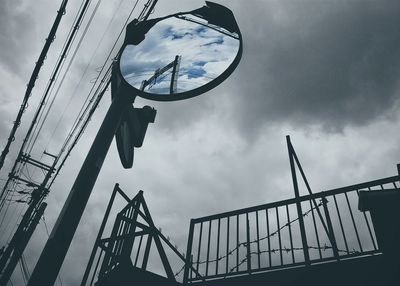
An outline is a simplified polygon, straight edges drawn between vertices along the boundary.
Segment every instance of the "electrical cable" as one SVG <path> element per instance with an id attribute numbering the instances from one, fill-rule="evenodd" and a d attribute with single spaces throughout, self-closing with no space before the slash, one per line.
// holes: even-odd
<path id="1" fill-rule="evenodd" d="M 81 128 L 79 132 L 60 165 L 57 169 L 57 171 L 49 185 L 49 189 L 54 182 L 65 162 L 72 150 L 79 140 L 89 121 L 93 113 L 100 101 L 110 82 L 110 79 L 107 79 L 106 89 L 105 87 L 100 93 L 100 97 L 95 103 L 94 107 L 91 108 L 92 111 L 83 123 Z M 89 93 L 90 95 L 103 70 L 106 65 L 122 34 L 125 29 L 126 25 L 128 24 L 129 20 L 139 1 L 137 0 L 129 14 L 127 19 L 116 40 L 108 55 L 106 60 L 103 65 L 99 74 Z M 67 139 L 57 157 L 60 158 L 66 147 L 70 139 Z M 107 74 L 111 74 L 112 65 L 110 65 L 106 73 L 101 82 L 101 84 L 106 81 L 105 79 Z M 83 114 L 88 110 L 90 105 L 87 105 Z M 73 138 L 70 135 L 69 138 Z M 96 92 L 93 94 L 96 95 Z M 91 98 L 94 100 L 94 97 Z M 75 126 L 78 126 L 79 122 L 78 124 Z"/>
<path id="2" fill-rule="evenodd" d="M 50 81 L 42 98 L 30 126 L 24 139 L 16 160 L 12 169 L 11 174 L 14 174 L 15 170 L 19 164 L 19 160 L 21 157 L 26 147 L 29 146 L 30 137 L 35 127 L 40 114 L 45 104 L 46 99 L 48 95 L 53 82 L 54 82 L 62 63 L 63 63 L 70 46 L 71 45 L 77 31 L 84 15 L 85 15 L 86 11 L 91 0 L 86 0 L 83 5 L 81 11 L 77 14 L 79 15 L 76 22 L 74 24 L 72 32 L 69 37 L 65 45 L 58 62 L 52 74 Z M 9 180 L 8 180 L 3 188 L 0 199 L 3 199 L 3 195 L 8 186 Z M 0 211 L 2 207 L 0 204 Z"/>
<path id="3" fill-rule="evenodd" d="M 112 12 L 113 16 L 109 22 L 106 29 L 96 47 L 94 53 L 92 53 L 91 58 L 87 64 L 84 71 L 80 77 L 80 79 L 78 83 L 75 87 L 73 92 L 70 94 L 72 94 L 61 115 L 57 123 L 52 132 L 46 145 L 45 149 L 46 151 L 48 147 L 55 134 L 61 123 L 66 111 L 70 105 L 72 101 L 72 100 L 77 93 L 78 95 L 78 90 L 82 83 L 89 69 L 89 68 L 93 62 L 95 55 L 97 55 L 97 51 L 98 51 L 105 38 L 105 36 L 108 32 L 110 28 L 112 23 L 113 23 L 117 13 L 115 12 L 119 11 L 120 7 L 122 6 L 123 0 L 120 0 L 119 4 L 113 13 Z M 81 111 L 82 111 L 88 100 L 90 95 L 88 95 L 85 100 L 82 106 L 81 110 L 78 114 L 78 118 Z M 73 122 L 73 126 L 74 126 L 77 119 Z"/>
<path id="4" fill-rule="evenodd" d="M 3 166 L 5 159 L 9 151 L 10 146 L 15 139 L 15 135 L 17 130 L 20 125 L 23 113 L 24 113 L 28 106 L 28 100 L 31 95 L 34 86 L 39 74 L 41 68 L 47 56 L 47 53 L 56 35 L 56 32 L 61 21 L 62 16 L 66 14 L 66 6 L 69 0 L 63 0 L 57 13 L 57 15 L 47 38 L 44 46 L 36 63 L 25 92 L 24 98 L 19 110 L 15 121 L 12 129 L 8 138 L 6 145 L 3 150 L 0 156 L 0 171 Z M 0 195 L 0 199 L 3 197 L 4 189 Z"/>
<path id="5" fill-rule="evenodd" d="M 49 83 L 43 96 L 41 100 L 32 122 L 24 139 L 16 160 L 13 166 L 9 177 L 4 186 L 0 196 L 1 201 L 0 204 L 0 211 L 2 211 L 5 203 L 6 203 L 9 196 L 10 191 L 7 187 L 13 179 L 12 177 L 21 173 L 22 169 L 26 162 L 20 163 L 19 161 L 26 147 L 28 147 L 32 139 L 31 135 L 37 127 L 36 123 L 40 120 L 41 112 L 45 106 L 46 98 L 49 93 L 51 84 L 55 81 L 57 73 L 60 68 L 63 61 L 75 35 L 81 21 L 90 2 L 89 0 L 81 7 L 83 7 L 79 14 L 74 26 L 73 31 L 65 45 L 62 53 L 59 59 L 59 61 L 53 73 Z M 0 228 L 3 223 L 4 219 L 11 204 L 8 200 L 7 206 L 4 212 L 3 217 L 0 223 Z M 10 192 L 14 193 L 16 189 L 12 188 Z"/>
<path id="6" fill-rule="evenodd" d="M 51 101 L 38 130 L 35 137 L 33 141 L 34 142 L 36 142 L 39 135 L 41 131 L 53 105 L 55 100 L 57 97 L 61 88 L 74 60 L 81 45 L 84 39 L 98 9 L 102 1 L 103 0 L 99 0 L 96 5 L 91 15 L 87 24 L 86 25 L 84 30 L 74 51 L 67 67 L 60 82 L 54 95 L 53 96 Z M 31 148 L 28 153 L 30 153 L 33 147 L 33 143 Z"/>
<path id="7" fill-rule="evenodd" d="M 84 2 L 82 2 L 74 21 L 64 43 L 63 47 L 59 56 L 56 64 L 52 72 L 51 76 L 41 100 L 36 112 L 33 122 L 37 123 L 32 133 L 32 137 L 30 137 L 27 144 L 26 149 L 29 149 L 29 146 L 34 144 L 32 141 L 38 127 L 43 114 L 42 110 L 44 110 L 47 104 L 49 95 L 51 94 L 54 88 L 54 83 L 58 80 L 59 72 L 62 68 L 65 62 L 65 60 L 78 31 L 81 23 L 85 15 L 90 4 L 91 0 L 87 0 Z"/>
<path id="8" fill-rule="evenodd" d="M 48 115 L 48 113 L 52 106 L 59 89 L 57 91 L 54 95 L 50 104 L 47 108 L 47 112 L 45 112 L 48 101 L 48 95 L 52 93 L 54 87 L 53 83 L 57 80 L 59 70 L 61 69 L 66 55 L 75 36 L 71 35 L 69 38 L 61 57 L 52 75 L 49 86 L 47 86 L 46 91 L 40 102 L 39 106 L 35 114 L 22 145 L 16 161 L 12 169 L 12 171 L 6 183 L 0 196 L 1 201 L 0 212 L 1 212 L 6 201 L 3 195 L 8 186 L 12 181 L 14 184 L 13 189 L 10 194 L 13 199 L 18 183 L 11 178 L 19 173 L 26 177 L 31 177 L 28 169 L 25 170 L 29 174 L 25 174 L 23 169 L 26 162 L 21 164 L 17 164 L 22 156 L 24 151 L 28 149 L 30 153 L 37 140 L 39 134 Z M 88 113 L 86 116 L 86 112 L 82 113 L 80 119 L 84 118 L 81 126 L 78 132 L 79 123 L 75 127 L 72 134 L 78 131 L 73 142 L 68 150 L 69 151 L 61 165 L 62 166 L 72 149 L 80 138 L 85 130 L 93 114 L 101 100 L 110 83 L 111 70 L 112 64 L 107 70 L 103 78 L 98 85 L 96 90 L 86 108 Z M 134 5 L 122 29 L 97 77 L 94 83 L 89 94 L 94 90 L 100 77 L 123 31 L 139 1 L 137 0 Z M 49 192 L 46 191 L 41 193 L 41 196 L 38 202 L 41 203 Z M 78 20 L 79 24 L 86 12 L 81 11 Z M 74 28 L 74 35 L 79 27 L 75 23 Z M 6 215 L 10 203 L 8 203 L 3 219 Z M 147 15 L 148 15 L 153 11 L 154 5 L 153 3 L 152 7 Z M 87 4 L 91 1 L 89 0 L 85 2 L 84 11 Z M 37 207 L 35 202 L 33 211 L 35 212 Z M 55 162 L 56 164 L 60 157 L 56 157 Z M 55 175 L 50 185 L 54 182 L 56 175 Z M 59 88 L 64 80 L 64 77 L 62 81 L 59 85 Z M 69 70 L 70 65 L 69 65 L 66 72 Z M 59 172 L 60 168 L 58 168 L 57 173 Z M 13 228 L 17 227 L 16 223 Z M 10 193 L 7 192 L 6 197 Z M 21 214 L 23 210 L 21 207 Z"/>

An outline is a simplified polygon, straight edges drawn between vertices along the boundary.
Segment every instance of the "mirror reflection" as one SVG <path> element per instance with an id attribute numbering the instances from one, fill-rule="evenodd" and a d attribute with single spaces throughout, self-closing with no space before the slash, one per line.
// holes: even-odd
<path id="1" fill-rule="evenodd" d="M 167 95 L 185 92 L 201 87 L 221 75 L 231 64 L 237 55 L 240 46 L 238 35 L 216 26 L 208 24 L 202 19 L 189 14 L 185 14 L 164 19 L 160 21 L 146 34 L 146 38 L 138 45 L 127 45 L 120 56 L 120 69 L 125 81 L 135 88 L 151 94 Z"/>

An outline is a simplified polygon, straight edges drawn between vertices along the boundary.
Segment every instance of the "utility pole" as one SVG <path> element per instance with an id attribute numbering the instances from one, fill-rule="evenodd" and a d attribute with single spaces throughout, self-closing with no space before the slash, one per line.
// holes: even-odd
<path id="1" fill-rule="evenodd" d="M 43 202 L 49 191 L 47 187 L 56 167 L 59 157 L 51 154 L 45 151 L 44 154 L 48 155 L 54 159 L 52 167 L 31 158 L 29 154 L 23 153 L 23 148 L 35 122 L 38 114 L 36 114 L 18 155 L 16 161 L 2 192 L 0 198 L 4 203 L 8 185 L 11 180 L 16 180 L 24 183 L 30 187 L 35 187 L 31 194 L 31 198 L 29 206 L 20 222 L 20 223 L 9 244 L 1 249 L 0 258 L 0 285 L 5 285 L 10 278 L 22 254 L 43 214 L 47 204 Z M 22 104 L 7 144 L 0 157 L 0 170 L 3 165 L 10 146 L 20 122 L 22 115 L 26 108 L 28 99 L 34 86 L 35 81 L 46 56 L 48 50 L 55 37 L 55 33 L 62 17 L 65 13 L 67 0 L 63 0 L 55 21 L 53 25 L 48 38 L 33 72 Z M 18 163 L 27 163 L 43 170 L 47 172 L 43 182 L 39 185 L 33 182 L 26 180 L 15 174 L 15 170 Z M 139 20 L 146 20 L 153 10 L 157 0 L 148 0 L 140 16 Z M 83 11 L 85 11 L 90 1 L 86 1 Z M 82 19 L 84 12 L 80 13 L 78 24 Z M 75 31 L 80 27 L 77 23 L 74 27 Z M 95 161 L 95 168 L 100 162 Z M 43 285 L 32 282 L 32 285 Z M 69 38 L 68 45 L 72 42 Z M 123 106 L 128 106 L 125 102 Z M 60 64 L 58 63 L 57 70 Z M 96 179 L 94 178 L 93 184 Z"/>
<path id="2" fill-rule="evenodd" d="M 57 160 L 55 159 L 51 167 L 49 166 L 31 158 L 31 157 L 27 155 L 21 156 L 21 161 L 37 167 L 47 172 L 43 182 L 39 185 L 19 177 L 15 176 L 14 179 L 25 183 L 28 185 L 30 184 L 36 188 L 31 192 L 31 197 L 28 208 L 24 214 L 12 238 L 2 254 L 0 258 L 0 285 L 4 285 L 7 283 L 11 276 L 37 225 L 42 217 L 47 204 L 43 202 L 49 191 L 47 185 L 53 174 Z"/>
<path id="3" fill-rule="evenodd" d="M 47 206 L 43 201 L 38 208 L 31 212 L 30 211 L 31 215 L 28 219 L 28 216 L 24 216 L 24 223 L 21 222 L 10 243 L 1 258 L 1 265 L 4 270 L 0 278 L 0 285 L 6 285 L 10 278 L 29 241 Z M 4 264 L 8 262 L 7 266 Z M 29 213 L 27 211 L 26 215 Z"/>
<path id="4" fill-rule="evenodd" d="M 177 82 L 181 57 L 182 56 L 176 55 L 174 60 L 165 66 L 161 68 L 158 68 L 150 78 L 146 80 L 143 80 L 140 89 L 141 90 L 143 91 L 148 85 L 150 89 L 154 84 L 158 83 L 157 82 L 157 79 L 169 70 L 172 69 L 171 79 L 170 84 L 170 94 L 172 94 L 176 93 L 177 89 Z"/>
<path id="5" fill-rule="evenodd" d="M 114 136 L 116 130 L 120 122 L 123 113 L 132 103 L 133 99 L 131 95 L 127 94 L 121 88 L 117 95 L 115 96 L 83 164 L 60 214 L 39 259 L 28 283 L 28 286 L 37 286 L 35 285 L 48 286 L 53 285 L 55 281 L 63 262 L 90 195 L 96 181 L 105 158 Z"/>

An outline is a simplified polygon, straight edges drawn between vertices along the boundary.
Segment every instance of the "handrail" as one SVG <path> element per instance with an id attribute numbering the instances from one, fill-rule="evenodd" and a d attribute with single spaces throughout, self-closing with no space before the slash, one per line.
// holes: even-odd
<path id="1" fill-rule="evenodd" d="M 322 198 L 324 196 L 330 196 L 343 193 L 354 190 L 359 190 L 370 187 L 374 186 L 378 186 L 395 182 L 399 182 L 399 186 L 394 189 L 400 189 L 400 175 L 388 177 L 385 178 L 371 181 L 333 189 L 316 193 L 309 195 L 304 195 L 299 197 L 300 202 L 306 201 L 312 199 Z M 258 205 L 221 213 L 206 216 L 192 219 L 194 223 L 197 223 L 217 219 L 221 217 L 234 216 L 239 214 L 243 214 L 269 208 L 273 208 L 286 205 L 287 204 L 291 204 L 296 202 L 296 198 L 292 198 L 275 202 Z"/>

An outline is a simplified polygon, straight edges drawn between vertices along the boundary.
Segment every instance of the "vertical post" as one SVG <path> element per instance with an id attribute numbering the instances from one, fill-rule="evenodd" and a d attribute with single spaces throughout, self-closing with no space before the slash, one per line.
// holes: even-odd
<path id="1" fill-rule="evenodd" d="M 309 255 L 306 235 L 304 222 L 302 210 L 301 205 L 299 198 L 300 197 L 299 192 L 296 173 L 293 156 L 293 147 L 290 140 L 290 136 L 286 136 L 290 163 L 292 177 L 295 196 L 296 200 L 296 204 L 299 222 L 300 231 L 301 235 L 303 251 L 304 253 L 305 263 L 306 265 L 310 265 L 310 259 Z"/>
<path id="2" fill-rule="evenodd" d="M 199 241 L 197 254 L 196 271 L 196 279 L 198 276 L 199 266 L 200 260 L 201 246 L 202 240 L 202 236 L 203 222 L 200 223 L 200 224 Z M 193 236 L 192 234 L 191 240 L 193 240 Z M 190 236 L 190 233 L 189 234 Z"/>
<path id="3" fill-rule="evenodd" d="M 269 266 L 270 267 L 272 267 L 272 263 L 271 250 L 270 231 L 269 226 L 269 222 L 268 209 L 266 209 L 266 217 L 267 233 L 268 249 Z"/>
<path id="4" fill-rule="evenodd" d="M 282 249 L 281 232 L 279 216 L 279 212 L 278 207 L 275 207 L 276 216 L 277 220 L 277 228 L 278 236 L 279 248 L 280 260 L 282 266 L 283 264 L 283 254 Z"/>
<path id="5" fill-rule="evenodd" d="M 185 269 L 184 270 L 183 284 L 187 284 L 189 276 L 189 272 L 191 260 L 192 249 L 194 230 L 194 222 L 191 218 L 189 230 L 189 234 L 187 246 L 186 257 Z M 200 253 L 199 252 L 198 255 L 198 259 L 200 255 Z M 200 240 L 201 238 L 201 232 L 200 234 Z"/>
<path id="6" fill-rule="evenodd" d="M 229 231 L 230 227 L 230 218 L 228 215 L 227 220 L 227 235 L 226 252 L 226 274 L 228 274 L 229 266 L 229 254 L 230 256 L 229 249 L 229 245 L 230 229 Z"/>
<path id="7" fill-rule="evenodd" d="M 246 237 L 247 243 L 246 247 L 247 255 L 246 254 L 247 260 L 247 269 L 250 274 L 251 272 L 251 257 L 250 240 L 250 227 L 248 213 L 246 213 Z"/>
<path id="8" fill-rule="evenodd" d="M 111 208 L 113 204 L 117 190 L 119 187 L 118 183 L 117 185 L 116 183 L 113 191 L 104 216 L 94 245 L 87 266 L 82 280 L 81 285 L 82 286 L 86 285 L 90 270 L 97 251 L 98 244 L 100 240 L 102 235 L 111 210 Z"/>
<path id="9" fill-rule="evenodd" d="M 292 263 L 295 263 L 295 258 L 293 246 L 293 241 L 291 225 L 290 217 L 289 212 L 289 208 L 287 203 L 286 205 L 287 222 L 287 223 L 289 231 L 290 244 L 291 248 L 292 259 Z"/>
<path id="10" fill-rule="evenodd" d="M 206 264 L 206 269 L 205 276 L 208 276 L 209 261 L 210 249 L 211 232 L 212 230 L 212 220 L 209 220 L 209 227 L 208 236 L 207 247 Z"/>
<path id="11" fill-rule="evenodd" d="M 239 249 L 240 245 L 239 238 L 239 215 L 236 215 L 236 245 L 237 243 L 236 250 L 236 272 L 239 272 Z"/>
<path id="12" fill-rule="evenodd" d="M 216 268 L 215 275 L 219 274 L 218 273 L 219 257 L 220 240 L 220 222 L 221 218 L 218 219 L 217 236 L 217 241 L 216 258 Z"/>
<path id="13" fill-rule="evenodd" d="M 191 268 L 190 275 L 190 279 L 193 279 L 193 267 L 192 269 L 193 265 L 194 259 L 193 253 L 190 258 L 191 258 L 190 262 Z"/>
<path id="14" fill-rule="evenodd" d="M 256 212 L 256 227 L 257 243 L 257 252 L 258 268 L 261 268 L 261 261 L 260 256 L 261 252 L 260 247 L 260 243 L 259 228 L 259 224 L 258 209 Z"/>
<path id="15" fill-rule="evenodd" d="M 332 248 L 334 256 L 338 261 L 339 259 L 339 255 L 336 241 L 332 224 L 328 208 L 327 204 L 328 202 L 329 201 L 325 198 L 327 197 L 322 197 L 323 206 L 325 215 L 327 222 L 327 226 L 329 231 L 330 241 L 332 245 Z"/>
<path id="16" fill-rule="evenodd" d="M 124 94 L 122 90 L 120 94 L 115 96 L 92 145 L 83 164 L 60 214 L 39 259 L 28 283 L 29 286 L 37 285 L 46 286 L 50 286 L 54 284 L 78 225 L 103 163 L 124 110 L 132 103 L 132 98 Z"/>
<path id="17" fill-rule="evenodd" d="M 180 56 L 178 55 L 177 54 L 173 63 L 171 78 L 170 87 L 170 94 L 172 94 L 176 93 L 177 86 L 178 72 L 179 72 Z"/>

